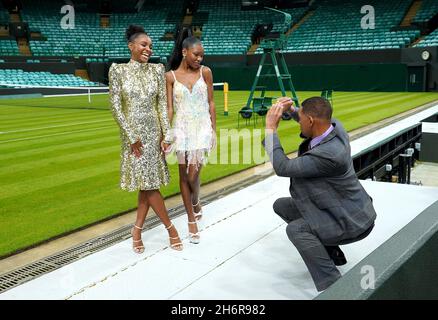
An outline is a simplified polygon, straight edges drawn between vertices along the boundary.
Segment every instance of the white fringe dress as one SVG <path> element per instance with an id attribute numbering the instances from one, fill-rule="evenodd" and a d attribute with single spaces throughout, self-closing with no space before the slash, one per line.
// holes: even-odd
<path id="1" fill-rule="evenodd" d="M 176 151 L 177 157 L 180 164 L 196 165 L 196 169 L 205 164 L 212 147 L 212 138 L 213 132 L 209 109 L 207 85 L 202 75 L 202 66 L 200 69 L 200 77 L 194 85 L 191 91 L 183 84 L 177 80 L 173 71 L 171 71 L 174 77 L 173 94 L 173 103 L 175 114 L 173 124 L 173 129 L 174 143 L 173 150 Z"/>

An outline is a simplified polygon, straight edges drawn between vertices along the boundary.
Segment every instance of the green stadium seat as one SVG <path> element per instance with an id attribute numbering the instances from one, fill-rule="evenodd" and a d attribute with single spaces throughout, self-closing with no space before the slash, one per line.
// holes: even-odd
<path id="1" fill-rule="evenodd" d="M 94 82 L 88 81 L 84 79 L 77 77 L 72 74 L 53 74 L 49 72 L 26 72 L 20 69 L 0 69 L 0 82 L 11 86 L 16 85 L 50 86 L 92 86 L 101 85 Z"/>
<path id="2" fill-rule="evenodd" d="M 423 0 L 421 4 L 421 6 L 414 19 L 413 18 L 413 23 L 426 23 L 435 16 L 438 12 L 438 1 L 434 0 Z"/>

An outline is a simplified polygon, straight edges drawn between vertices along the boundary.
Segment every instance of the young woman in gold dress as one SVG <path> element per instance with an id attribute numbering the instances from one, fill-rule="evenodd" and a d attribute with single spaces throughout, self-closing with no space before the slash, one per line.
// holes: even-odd
<path id="1" fill-rule="evenodd" d="M 172 141 L 167 111 L 164 69 L 164 65 L 147 63 L 152 53 L 152 42 L 150 38 L 142 27 L 130 25 L 126 31 L 126 36 L 131 54 L 131 60 L 125 64 L 112 64 L 109 71 L 109 89 L 111 109 L 114 117 L 120 128 L 121 144 L 121 172 L 120 183 L 121 189 L 131 192 L 138 191 L 138 201 L 137 218 L 131 232 L 133 239 L 133 250 L 137 253 L 144 253 L 144 247 L 141 237 L 141 231 L 150 206 L 161 220 L 169 234 L 171 249 L 182 250 L 182 244 L 177 232 L 170 220 L 159 188 L 169 183 L 169 173 L 163 152 L 168 148 Z"/>

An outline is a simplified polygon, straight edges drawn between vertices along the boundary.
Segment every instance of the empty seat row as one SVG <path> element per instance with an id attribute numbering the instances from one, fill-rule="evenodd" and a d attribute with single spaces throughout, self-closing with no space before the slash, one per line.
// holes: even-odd
<path id="1" fill-rule="evenodd" d="M 20 69 L 0 69 L 0 85 L 5 86 L 18 86 L 22 85 L 39 86 L 57 86 L 80 87 L 99 86 L 102 84 L 95 82 L 89 81 L 76 76 L 72 74 L 53 74 L 49 72 L 27 72 Z"/>

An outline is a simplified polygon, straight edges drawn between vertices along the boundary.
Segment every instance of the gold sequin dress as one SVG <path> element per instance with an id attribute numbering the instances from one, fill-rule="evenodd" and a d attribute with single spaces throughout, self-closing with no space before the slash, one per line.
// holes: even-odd
<path id="1" fill-rule="evenodd" d="M 109 71 L 109 88 L 110 104 L 113 115 L 120 128 L 121 145 L 120 184 L 121 189 L 129 191 L 159 189 L 162 185 L 169 184 L 169 172 L 164 156 L 161 151 L 160 143 L 163 138 L 167 143 L 172 141 L 168 117 L 165 85 L 164 66 L 160 64 L 141 63 L 132 60 L 125 64 L 112 64 Z M 141 158 L 137 158 L 131 151 L 130 145 L 141 139 L 143 145 Z"/>

